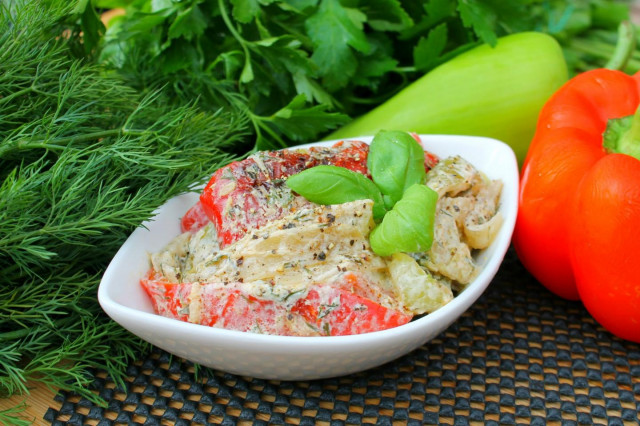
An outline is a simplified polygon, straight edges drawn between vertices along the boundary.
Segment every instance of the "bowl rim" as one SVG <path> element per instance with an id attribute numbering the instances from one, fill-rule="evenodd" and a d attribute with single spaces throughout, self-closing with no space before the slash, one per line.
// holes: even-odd
<path id="1" fill-rule="evenodd" d="M 497 272 L 509 248 L 517 214 L 519 178 L 517 161 L 512 149 L 505 143 L 492 138 L 477 136 L 455 135 L 419 134 L 427 151 L 429 141 L 439 144 L 453 141 L 460 142 L 490 144 L 492 149 L 501 152 L 500 158 L 506 159 L 504 166 L 511 169 L 508 174 L 513 176 L 515 181 L 504 185 L 500 209 L 510 214 L 505 214 L 504 221 L 498 235 L 492 244 L 496 244 L 493 255 L 488 258 L 483 268 L 475 279 L 461 292 L 448 303 L 435 311 L 397 327 L 367 333 L 339 336 L 288 336 L 261 334 L 206 326 L 177 320 L 123 305 L 111 298 L 108 292 L 113 285 L 117 262 L 128 242 L 138 237 L 140 233 L 150 232 L 147 228 L 170 201 L 194 192 L 178 195 L 165 203 L 154 211 L 152 218 L 136 228 L 116 254 L 106 269 L 100 282 L 97 295 L 100 305 L 107 314 L 118 322 L 118 318 L 126 316 L 149 325 L 153 324 L 157 328 L 174 330 L 183 334 L 199 335 L 202 339 L 243 341 L 264 350 L 264 344 L 274 345 L 285 345 L 288 352 L 298 345 L 306 351 L 310 349 L 326 351 L 336 346 L 342 349 L 349 347 L 362 347 L 379 340 L 400 339 L 409 334 L 417 334 L 432 325 L 437 328 L 444 322 L 451 324 L 473 304 L 486 289 Z M 303 144 L 290 147 L 286 149 L 306 148 L 310 146 L 326 146 L 342 140 L 349 140 L 369 142 L 373 136 L 357 137 Z M 506 188 L 510 188 L 510 193 L 506 194 Z M 466 158 L 463 151 L 459 154 Z M 472 164 L 474 160 L 468 159 Z"/>

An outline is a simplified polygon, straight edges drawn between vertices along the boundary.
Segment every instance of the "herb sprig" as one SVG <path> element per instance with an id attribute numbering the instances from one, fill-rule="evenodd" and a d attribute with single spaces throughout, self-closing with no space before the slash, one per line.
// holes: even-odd
<path id="1" fill-rule="evenodd" d="M 96 297 L 98 283 L 107 264 L 130 233 L 145 220 L 151 218 L 155 209 L 170 197 L 188 191 L 221 166 L 237 158 L 229 151 L 249 133 L 247 118 L 232 111 L 203 112 L 193 103 L 175 107 L 159 92 L 142 95 L 99 68 L 75 59 L 74 41 L 70 40 L 67 24 L 74 13 L 73 5 L 62 2 L 27 2 L 13 9 L 0 5 L 0 87 L 0 271 L 0 396 L 28 393 L 27 381 L 39 381 L 60 389 L 71 389 L 96 402 L 100 398 L 85 387 L 92 381 L 91 368 L 104 370 L 117 381 L 123 379 L 128 363 L 148 349 L 148 345 L 119 326 L 102 312 Z"/>
<path id="2" fill-rule="evenodd" d="M 398 252 L 408 252 L 427 251 L 433 242 L 435 211 L 438 198 L 437 193 L 425 185 L 425 154 L 422 148 L 410 134 L 400 131 L 380 131 L 374 137 L 370 145 L 367 161 L 372 180 L 359 173 L 340 167 L 323 165 L 310 168 L 289 177 L 286 182 L 287 186 L 310 201 L 326 205 L 368 199 L 373 201 L 373 217 L 379 223 L 370 233 L 370 243 L 373 251 L 382 256 L 388 256 Z"/>
<path id="3" fill-rule="evenodd" d="M 111 22 L 101 45 L 100 60 L 130 79 L 130 83 L 144 91 L 164 86 L 179 99 L 200 98 L 212 108 L 231 105 L 250 117 L 258 149 L 270 149 L 318 139 L 324 134 L 387 99 L 424 73 L 464 51 L 480 43 L 494 44 L 499 36 L 534 27 L 541 18 L 524 2 L 504 2 L 481 0 L 441 0 L 417 1 L 380 0 L 363 2 L 346 2 L 337 0 L 269 1 L 205 0 L 165 1 L 151 0 L 101 0 L 96 3 L 101 7 L 123 7 L 126 13 Z"/>

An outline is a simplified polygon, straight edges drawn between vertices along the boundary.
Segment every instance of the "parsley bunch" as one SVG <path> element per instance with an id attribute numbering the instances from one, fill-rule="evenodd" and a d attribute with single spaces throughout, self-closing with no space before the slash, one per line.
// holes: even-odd
<path id="1" fill-rule="evenodd" d="M 104 8 L 123 7 L 126 13 L 111 22 L 100 47 L 99 60 L 128 78 L 130 84 L 144 91 L 164 86 L 177 101 L 199 98 L 213 109 L 222 106 L 238 109 L 250 118 L 259 149 L 274 148 L 317 139 L 328 131 L 369 110 L 394 94 L 427 71 L 479 43 L 494 44 L 499 36 L 533 28 L 546 12 L 535 2 L 508 2 L 493 0 L 380 0 L 347 2 L 336 0 L 187 0 L 181 1 L 135 0 L 100 0 L 96 3 Z"/>

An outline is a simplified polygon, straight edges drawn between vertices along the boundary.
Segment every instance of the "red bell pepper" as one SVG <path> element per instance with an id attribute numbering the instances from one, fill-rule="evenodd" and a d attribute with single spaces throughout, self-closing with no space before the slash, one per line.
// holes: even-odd
<path id="1" fill-rule="evenodd" d="M 210 219 L 206 214 L 202 203 L 199 201 L 189 209 L 181 219 L 181 232 L 195 232 L 210 223 Z"/>
<path id="2" fill-rule="evenodd" d="M 580 74 L 569 81 L 550 98 L 540 113 L 537 129 L 522 168 L 519 211 L 514 236 L 514 247 L 521 261 L 534 277 L 555 294 L 571 300 L 582 300 L 586 308 L 599 323 L 614 334 L 625 339 L 640 342 L 640 262 L 638 258 L 640 236 L 640 116 L 626 122 L 634 122 L 632 129 L 613 132 L 613 123 L 621 127 L 619 118 L 630 116 L 637 112 L 640 102 L 640 74 L 630 76 L 618 71 L 599 69 Z M 609 128 L 607 136 L 608 141 L 605 148 L 603 134 Z"/>
<path id="3" fill-rule="evenodd" d="M 250 230 L 258 228 L 269 221 L 277 219 L 308 203 L 304 198 L 294 195 L 283 183 L 283 179 L 307 168 L 322 164 L 341 166 L 368 175 L 367 162 L 368 146 L 363 141 L 337 142 L 330 148 L 313 147 L 305 150 L 286 150 L 259 152 L 242 161 L 238 161 L 218 170 L 205 187 L 200 197 L 201 206 L 194 206 L 195 212 L 188 211 L 185 218 L 201 217 L 200 208 L 214 224 L 222 247 L 237 241 Z M 188 219 L 182 221 L 183 231 L 198 229 L 191 226 Z"/>
<path id="4" fill-rule="evenodd" d="M 149 271 L 145 277 L 140 280 L 141 285 L 150 298 L 155 312 L 159 315 L 176 319 L 183 321 L 188 321 L 189 315 L 188 308 L 190 301 L 191 283 L 179 284 L 170 282 L 152 271 Z"/>
<path id="5" fill-rule="evenodd" d="M 350 335 L 383 330 L 405 324 L 411 320 L 412 315 L 384 306 L 369 298 L 372 293 L 367 283 L 353 274 L 346 274 L 343 283 L 335 283 L 330 285 L 318 284 L 311 286 L 308 292 L 291 306 L 268 298 L 259 298 L 248 293 L 243 283 L 213 284 L 203 284 L 197 293 L 199 310 L 196 321 L 202 325 L 241 331 L 250 331 L 276 335 L 296 335 L 300 336 L 319 335 Z M 150 297 L 155 312 L 163 316 L 188 322 L 192 305 L 192 283 L 170 283 L 151 272 L 139 282 Z"/>
<path id="6" fill-rule="evenodd" d="M 277 219 L 307 203 L 305 199 L 294 194 L 282 183 L 283 179 L 302 170 L 319 165 L 331 165 L 346 168 L 370 177 L 367 165 L 368 145 L 360 141 L 339 141 L 330 148 L 322 147 L 313 147 L 306 149 L 259 152 L 241 161 L 234 162 L 216 171 L 201 194 L 200 199 L 182 218 L 181 227 L 183 232 L 195 232 L 210 222 L 214 222 L 222 247 L 237 241 L 249 230 L 258 228 L 271 220 Z M 425 150 L 425 171 L 431 169 L 440 160 L 433 154 Z M 419 136 L 414 134 L 416 141 L 422 145 Z"/>

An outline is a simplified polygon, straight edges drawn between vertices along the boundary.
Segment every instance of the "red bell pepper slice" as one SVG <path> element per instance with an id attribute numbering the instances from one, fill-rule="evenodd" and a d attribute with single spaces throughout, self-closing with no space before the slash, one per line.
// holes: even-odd
<path id="1" fill-rule="evenodd" d="M 190 282 L 181 284 L 168 282 L 150 271 L 140 282 L 143 288 L 150 298 L 155 312 L 160 315 L 184 321 L 188 321 L 191 286 Z"/>
<path id="2" fill-rule="evenodd" d="M 202 284 L 200 292 L 200 302 L 199 323 L 203 325 L 241 331 L 259 332 L 264 334 L 305 336 L 310 335 L 351 335 L 382 330 L 405 324 L 411 320 L 411 315 L 381 305 L 363 296 L 334 285 L 314 285 L 305 296 L 291 306 L 274 300 L 258 298 L 244 291 L 242 283 L 231 283 L 223 286 L 215 284 Z M 145 278 L 140 283 L 151 298 L 155 312 L 163 316 L 188 322 L 192 283 L 169 283 L 161 279 L 156 279 L 152 273 Z M 367 287 L 363 283 L 352 288 Z"/>
<path id="3" fill-rule="evenodd" d="M 200 323 L 202 325 L 240 331 L 252 331 L 266 334 L 285 335 L 291 334 L 290 327 L 293 318 L 287 318 L 285 308 L 271 300 L 261 299 L 247 294 L 237 287 L 233 288 L 203 285 L 201 296 L 202 305 Z"/>
<path id="4" fill-rule="evenodd" d="M 185 214 L 181 220 L 181 231 L 184 232 L 197 232 L 197 231 L 211 222 L 209 218 L 206 214 L 203 207 L 202 203 L 198 200 Z"/>
<path id="5" fill-rule="evenodd" d="M 336 287 L 326 286 L 316 286 L 310 290 L 305 298 L 298 301 L 290 311 L 300 315 L 319 330 L 321 334 L 333 336 L 359 334 L 382 330 L 399 326 L 408 323 L 412 317 L 402 312 L 387 308 L 369 299 Z"/>
<path id="6" fill-rule="evenodd" d="M 309 202 L 294 194 L 284 183 L 284 178 L 308 168 L 322 164 L 340 165 L 366 174 L 367 170 L 366 164 L 368 151 L 368 145 L 362 142 L 338 142 L 331 148 L 314 147 L 306 150 L 283 150 L 257 153 L 247 159 L 233 163 L 217 171 L 201 193 L 200 200 L 203 210 L 216 227 L 221 248 L 235 242 L 252 229 L 256 229 L 268 222 L 282 217 L 304 204 Z"/>

